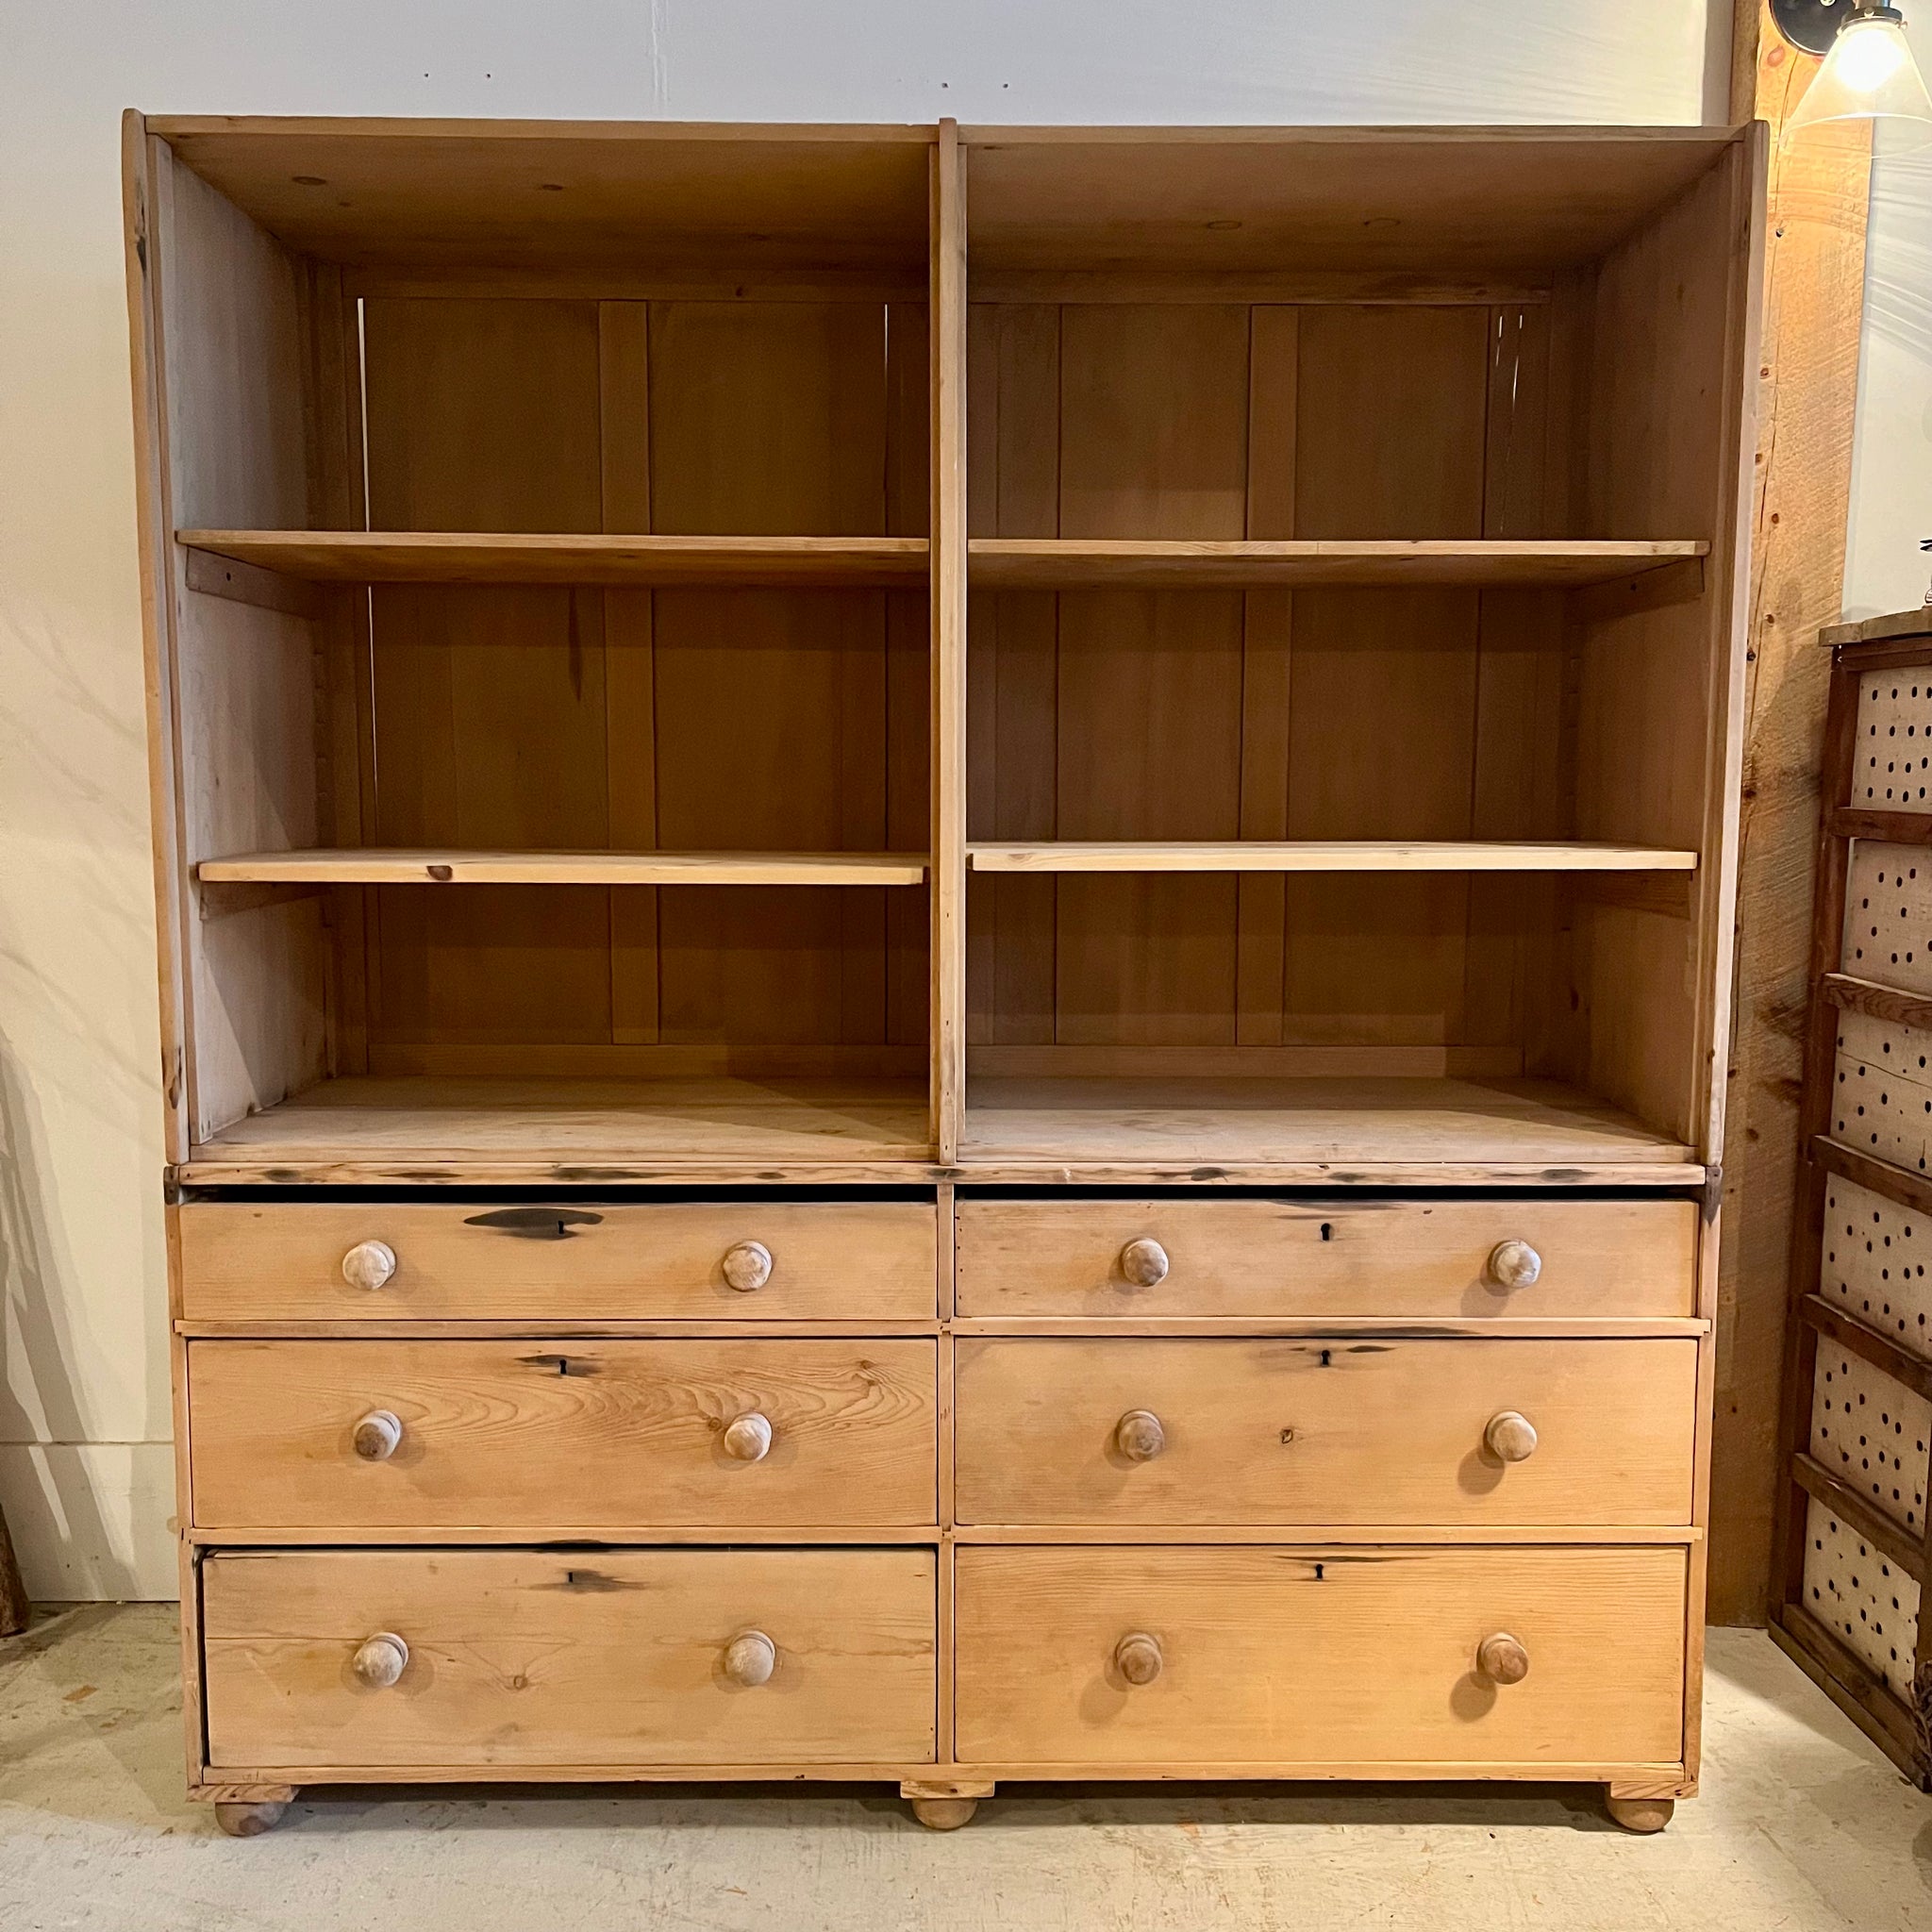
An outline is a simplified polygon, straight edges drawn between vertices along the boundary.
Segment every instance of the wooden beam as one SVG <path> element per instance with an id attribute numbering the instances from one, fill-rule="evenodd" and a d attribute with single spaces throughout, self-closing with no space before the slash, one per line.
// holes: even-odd
<path id="1" fill-rule="evenodd" d="M 1765 118 L 1774 135 L 1757 418 L 1758 442 L 1750 597 L 1736 999 L 1724 1171 L 1726 1208 L 1719 1283 L 1719 1379 L 1710 1514 L 1709 1620 L 1724 1624 L 1764 1621 L 1774 1502 L 1781 1488 L 1776 1441 L 1818 810 L 1818 772 L 1829 657 L 1816 646 L 1818 629 L 1840 617 L 1869 190 L 1869 142 L 1781 145 L 1776 138 L 1819 65 L 1783 42 L 1760 0 L 1738 0 L 1732 119 Z"/>

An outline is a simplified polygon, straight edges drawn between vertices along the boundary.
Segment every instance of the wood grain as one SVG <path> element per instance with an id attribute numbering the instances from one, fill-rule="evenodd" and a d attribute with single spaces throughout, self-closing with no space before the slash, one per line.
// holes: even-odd
<path id="1" fill-rule="evenodd" d="M 181 1316 L 192 1323 L 332 1322 L 686 1320 L 738 1321 L 931 1319 L 936 1310 L 936 1240 L 932 1207 L 909 1202 L 676 1204 L 481 1204 L 203 1201 L 186 1202 L 179 1210 Z M 344 1280 L 343 1258 L 360 1241 L 385 1242 L 396 1256 L 394 1273 L 374 1292 Z M 767 1278 L 748 1293 L 727 1279 L 726 1267 L 738 1243 L 756 1241 L 771 1255 Z"/>
<path id="2" fill-rule="evenodd" d="M 205 1563 L 211 1766 L 371 1764 L 420 1768 L 639 1764 L 708 1758 L 742 1764 L 933 1757 L 934 1558 L 932 1551 L 595 1551 L 579 1554 L 373 1551 L 215 1555 Z M 355 1648 L 375 1629 L 392 1629 L 408 1642 L 408 1664 L 391 1690 L 370 1690 L 349 1670 Z M 744 1687 L 725 1674 L 726 1648 L 749 1624 L 769 1635 L 776 1656 L 769 1682 Z"/>
<path id="3" fill-rule="evenodd" d="M 1356 1521 L 1359 1523 L 1689 1522 L 1697 1344 L 1694 1341 L 1114 1340 L 972 1337 L 957 1342 L 959 1521 L 1012 1524 Z M 1528 1415 L 1541 1439 L 1535 1456 L 1508 1465 L 1485 1443 L 1490 1423 L 1507 1409 Z M 1143 1462 L 1122 1456 L 1115 1439 L 1120 1418 L 1137 1408 L 1154 1412 L 1166 1435 L 1163 1453 Z"/>
<path id="4" fill-rule="evenodd" d="M 540 1530 L 563 1516 L 615 1524 L 837 1523 L 924 1524 L 933 1521 L 935 1358 L 931 1341 L 714 1341 L 544 1342 L 532 1341 L 206 1341 L 190 1344 L 192 1426 L 195 1434 L 194 1518 L 197 1524 L 360 1525 L 406 1534 L 412 1525 L 490 1524 Z M 380 1464 L 362 1463 L 349 1447 L 355 1423 L 378 1405 L 402 1419 L 405 1445 Z M 725 1453 L 721 1438 L 733 1420 L 753 1409 L 771 1420 L 774 1441 L 763 1459 L 745 1463 Z"/>
<path id="5" fill-rule="evenodd" d="M 1697 853 L 1602 843 L 1515 843 L 1501 841 L 1269 841 L 1257 839 L 1216 842 L 1175 841 L 1124 842 L 1068 841 L 1036 844 L 973 844 L 968 851 L 974 871 L 1079 873 L 1202 873 L 1224 872 L 1368 873 L 1553 872 L 1693 870 Z"/>
<path id="6" fill-rule="evenodd" d="M 1695 1207 L 1689 1202 L 1567 1200 L 1367 1201 L 1338 1193 L 1324 1199 L 961 1201 L 958 1211 L 959 1312 L 968 1316 L 1088 1316 L 1131 1323 L 1154 1317 L 1374 1317 L 1380 1320 L 1557 1319 L 1684 1317 L 1694 1310 Z M 1491 1257 L 1505 1241 L 1529 1241 L 1542 1263 L 1535 1284 L 1511 1291 L 1496 1280 Z M 1128 1243 L 1152 1239 L 1165 1250 L 1170 1270 L 1157 1285 L 1134 1286 L 1121 1261 Z"/>
<path id="7" fill-rule="evenodd" d="M 625 886 L 912 886 L 925 883 L 926 856 L 880 853 L 693 852 L 494 852 L 365 848 L 360 850 L 261 852 L 202 860 L 196 873 L 204 884 L 269 880 L 333 884 L 601 884 Z"/>
<path id="8" fill-rule="evenodd" d="M 1412 1764 L 1551 1759 L 1553 1739 L 1567 1758 L 1674 1762 L 1682 1744 L 1685 1559 L 1682 1550 L 1500 1547 L 1423 1551 L 1385 1545 L 1372 1551 L 1292 1547 L 1077 1550 L 963 1548 L 959 1551 L 959 1757 L 964 1763 L 1033 1757 L 1097 1773 L 1138 1764 L 1208 1761 L 1294 1775 L 1298 1762 L 1325 1760 L 1341 1736 L 1372 1761 Z M 1516 1634 L 1536 1658 L 1530 1676 L 1505 1694 L 1475 1676 L 1476 1644 L 1501 1625 Z M 1130 1689 L 1109 1666 L 1116 1643 L 1136 1629 L 1158 1639 L 1164 1662 L 1157 1683 Z"/>
<path id="9" fill-rule="evenodd" d="M 724 585 L 802 588 L 922 584 L 926 575 L 927 544 L 924 538 L 422 531 L 183 530 L 175 538 L 185 549 L 315 583 L 529 584 L 595 584 L 658 588 Z"/>

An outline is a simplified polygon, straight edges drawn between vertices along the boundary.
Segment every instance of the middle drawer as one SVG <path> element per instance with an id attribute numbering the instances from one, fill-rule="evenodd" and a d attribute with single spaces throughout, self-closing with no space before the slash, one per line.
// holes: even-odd
<path id="1" fill-rule="evenodd" d="M 936 1343 L 930 1340 L 707 1340 L 579 1341 L 196 1341 L 187 1351 L 194 1523 L 208 1529 L 553 1531 L 663 1526 L 895 1527 L 932 1524 L 936 1513 Z"/>
<path id="2" fill-rule="evenodd" d="M 962 1338 L 957 1343 L 957 1518 L 966 1524 L 1686 1524 L 1690 1520 L 1697 1346 L 1693 1339 L 1374 1341 Z"/>

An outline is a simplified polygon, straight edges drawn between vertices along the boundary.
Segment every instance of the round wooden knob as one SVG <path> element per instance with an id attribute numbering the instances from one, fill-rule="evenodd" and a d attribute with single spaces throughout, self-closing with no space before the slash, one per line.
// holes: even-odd
<path id="1" fill-rule="evenodd" d="M 1142 1237 L 1130 1241 L 1122 1249 L 1118 1262 L 1120 1274 L 1126 1282 L 1137 1287 L 1153 1287 L 1164 1280 L 1170 1270 L 1170 1259 L 1165 1250 L 1158 1241 Z"/>
<path id="2" fill-rule="evenodd" d="M 1514 1685 L 1524 1680 L 1529 1671 L 1529 1658 L 1524 1644 L 1511 1634 L 1498 1632 L 1485 1638 L 1478 1646 L 1476 1661 L 1481 1674 L 1500 1685 Z"/>
<path id="3" fill-rule="evenodd" d="M 358 1680 L 372 1688 L 388 1688 L 397 1683 L 408 1665 L 409 1656 L 408 1645 L 400 1635 L 385 1632 L 373 1635 L 358 1648 L 352 1661 L 352 1668 Z"/>
<path id="4" fill-rule="evenodd" d="M 726 1646 L 723 1661 L 724 1672 L 732 1681 L 748 1688 L 762 1685 L 770 1679 L 775 1668 L 776 1651 L 773 1640 L 761 1631 L 751 1629 L 740 1633 Z"/>
<path id="5" fill-rule="evenodd" d="M 395 1253 L 388 1243 L 377 1240 L 366 1240 L 351 1247 L 342 1257 L 341 1272 L 344 1280 L 353 1288 L 370 1292 L 382 1289 L 393 1275 L 397 1263 Z"/>
<path id="6" fill-rule="evenodd" d="M 752 1410 L 733 1420 L 723 1432 L 723 1446 L 726 1454 L 740 1460 L 754 1462 L 763 1458 L 769 1451 L 773 1441 L 773 1427 L 768 1419 L 760 1413 Z"/>
<path id="7" fill-rule="evenodd" d="M 401 1420 L 392 1412 L 381 1408 L 365 1415 L 356 1424 L 353 1436 L 353 1446 L 357 1456 L 370 1461 L 385 1460 L 391 1457 L 402 1441 L 404 1430 Z"/>
<path id="8" fill-rule="evenodd" d="M 1491 1420 L 1485 1431 L 1485 1442 L 1491 1453 L 1507 1463 L 1519 1463 L 1528 1459 L 1536 1451 L 1539 1441 L 1538 1431 L 1528 1418 L 1518 1411 L 1508 1410 L 1498 1413 Z"/>
<path id="9" fill-rule="evenodd" d="M 768 1247 L 755 1240 L 737 1242 L 725 1252 L 720 1266 L 725 1281 L 732 1290 L 747 1292 L 761 1289 L 769 1281 L 773 1269 L 773 1258 Z"/>
<path id="10" fill-rule="evenodd" d="M 1114 1663 L 1122 1677 L 1130 1685 L 1142 1686 L 1152 1682 L 1161 1674 L 1163 1659 L 1160 1644 L 1155 1637 L 1145 1632 L 1133 1632 L 1123 1637 L 1115 1647 Z"/>
<path id="11" fill-rule="evenodd" d="M 1525 1241 L 1513 1239 L 1501 1241 L 1491 1252 L 1487 1268 L 1490 1278 L 1505 1290 L 1514 1291 L 1531 1286 L 1539 1279 L 1542 1264 L 1541 1257 L 1535 1248 Z"/>
<path id="12" fill-rule="evenodd" d="M 1115 1432 L 1115 1444 L 1121 1455 L 1132 1461 L 1144 1462 L 1159 1455 L 1165 1447 L 1164 1428 L 1158 1416 L 1146 1409 L 1134 1409 L 1124 1414 L 1119 1420 Z"/>

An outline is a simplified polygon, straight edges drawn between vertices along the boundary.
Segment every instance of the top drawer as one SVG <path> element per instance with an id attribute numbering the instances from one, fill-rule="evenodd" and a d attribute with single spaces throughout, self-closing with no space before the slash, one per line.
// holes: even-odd
<path id="1" fill-rule="evenodd" d="M 958 1306 L 962 1316 L 1109 1316 L 1583 1318 L 1604 1315 L 1678 1317 L 1694 1314 L 1695 1204 L 1673 1200 L 1597 1201 L 1557 1197 L 1426 1200 L 1186 1199 L 965 1200 L 958 1208 Z"/>
<path id="2" fill-rule="evenodd" d="M 593 1321 L 643 1319 L 930 1321 L 937 1309 L 935 1208 L 918 1202 L 484 1206 L 447 1201 L 402 1204 L 190 1202 L 178 1210 L 181 1316 L 192 1322 L 469 1319 Z"/>

